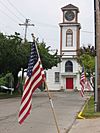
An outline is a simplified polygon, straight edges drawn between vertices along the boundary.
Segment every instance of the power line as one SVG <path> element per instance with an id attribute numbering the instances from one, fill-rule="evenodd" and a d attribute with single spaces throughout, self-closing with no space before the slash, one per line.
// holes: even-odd
<path id="1" fill-rule="evenodd" d="M 46 23 L 42 22 L 35 22 L 37 23 L 41 26 L 46 27 L 48 27 L 51 28 L 49 27 L 54 28 L 58 28 L 58 26 L 56 25 Z M 19 11 L 14 4 L 12 4 L 10 0 L 5 0 L 19 13 L 23 18 L 27 19 L 26 18 L 22 13 L 22 12 Z M 4 5 L 13 15 L 17 17 L 17 19 L 21 20 L 20 19 L 6 6 L 4 4 L 4 3 L 1 2 L 3 6 Z M 80 31 L 82 32 L 91 34 L 95 33 L 94 32 L 83 30 Z M 7 13 L 6 15 L 8 16 Z M 11 18 L 11 17 L 10 16 L 10 18 Z"/>
<path id="2" fill-rule="evenodd" d="M 7 16 L 9 15 L 0 9 L 1 12 L 13 21 L 13 22 L 17 23 L 16 20 L 9 16 Z"/>
<path id="3" fill-rule="evenodd" d="M 58 28 L 58 26 L 56 25 L 46 23 L 42 22 L 35 22 L 38 23 L 40 25 L 44 26 L 42 27 L 47 27 Z"/>
<path id="4" fill-rule="evenodd" d="M 43 27 L 47 27 L 56 28 L 57 30 L 58 26 L 56 25 L 54 25 L 46 23 L 40 22 L 36 22 L 39 24 L 43 26 Z M 95 33 L 93 32 L 83 30 L 80 31 L 82 32 L 91 34 Z M 4 14 L 14 21 L 16 23 L 17 23 L 14 19 L 7 15 L 9 14 L 5 13 L 3 12 L 5 11 L 2 11 L 3 13 Z M 15 6 L 8 0 L 6 1 L 8 1 L 10 5 L 12 5 L 14 9 L 15 9 L 19 12 Z M 20 11 L 20 15 L 24 17 L 25 18 L 21 12 Z M 6 7 L 3 3 L 3 5 L 9 10 L 7 7 L 7 5 Z M 14 13 L 12 14 L 17 17 L 19 19 Z M 2 2 L 1 1 L 1 3 L 2 3 Z M 11 12 L 11 11 L 10 10 L 10 12 Z"/>
<path id="5" fill-rule="evenodd" d="M 7 0 L 10 5 L 21 15 L 25 20 L 27 18 L 21 13 L 22 12 L 18 10 L 11 2 L 12 1 Z"/>
<path id="6" fill-rule="evenodd" d="M 42 22 L 35 22 L 37 23 L 41 26 L 45 27 L 49 27 L 58 29 L 58 26 L 56 25 L 46 23 Z M 80 30 L 81 32 L 93 34 L 95 32 L 84 30 Z M 75 29 L 74 31 L 76 31 Z"/>
<path id="7" fill-rule="evenodd" d="M 58 26 L 56 25 L 46 23 L 40 22 L 35 22 L 39 24 L 39 25 L 43 25 L 41 26 L 45 27 L 58 28 Z M 24 15 L 12 4 L 9 0 L 7 0 L 10 5 L 15 9 L 16 9 L 16 10 L 20 15 L 26 19 Z M 1 2 L 1 4 L 7 8 L 14 16 L 16 16 L 16 18 L 20 20 L 7 6 L 3 5 L 5 4 Z M 91 34 L 92 33 L 93 35 L 94 32 L 87 31 L 83 30 L 81 30 L 81 32 L 90 33 Z"/>
<path id="8" fill-rule="evenodd" d="M 22 21 L 19 17 L 8 8 L 4 3 L 0 1 L 0 2 L 9 12 L 19 20 Z"/>

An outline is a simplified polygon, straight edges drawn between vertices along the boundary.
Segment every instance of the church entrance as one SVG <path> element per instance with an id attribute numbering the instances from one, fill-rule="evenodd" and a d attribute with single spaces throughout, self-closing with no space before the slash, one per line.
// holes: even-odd
<path id="1" fill-rule="evenodd" d="M 66 89 L 73 89 L 73 78 L 66 78 Z"/>

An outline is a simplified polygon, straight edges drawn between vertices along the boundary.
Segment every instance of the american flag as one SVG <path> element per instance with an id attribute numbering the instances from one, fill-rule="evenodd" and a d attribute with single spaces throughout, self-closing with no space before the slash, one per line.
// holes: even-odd
<path id="1" fill-rule="evenodd" d="M 85 83 L 86 79 L 84 69 L 84 67 L 82 67 L 82 71 L 80 81 L 81 89 L 80 93 L 83 98 L 84 95 Z"/>
<path id="2" fill-rule="evenodd" d="M 40 61 L 39 55 L 37 49 L 35 45 L 35 42 L 33 42 L 31 48 L 31 52 L 29 62 L 28 64 L 27 75 L 24 86 L 23 87 L 24 90 L 23 91 L 22 99 L 21 102 L 19 114 L 18 119 L 18 121 L 21 125 L 30 113 L 32 106 L 32 95 L 35 90 L 39 87 L 42 82 L 44 82 L 45 78 L 41 62 Z"/>
<path id="3" fill-rule="evenodd" d="M 91 91 L 91 85 L 88 79 L 86 77 L 85 87 L 89 90 L 87 91 Z"/>
<path id="4" fill-rule="evenodd" d="M 90 84 L 91 82 L 92 87 L 94 87 L 93 78 L 94 78 L 92 74 L 91 73 L 90 80 Z"/>

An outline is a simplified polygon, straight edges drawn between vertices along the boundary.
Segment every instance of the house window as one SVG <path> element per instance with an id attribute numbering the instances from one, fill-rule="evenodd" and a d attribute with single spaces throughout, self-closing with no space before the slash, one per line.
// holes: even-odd
<path id="1" fill-rule="evenodd" d="M 73 46 L 73 33 L 71 29 L 68 29 L 66 33 L 66 46 Z"/>
<path id="2" fill-rule="evenodd" d="M 59 74 L 60 76 L 59 72 L 55 72 L 55 82 L 59 82 L 60 78 L 59 80 Z"/>
<path id="3" fill-rule="evenodd" d="M 71 61 L 67 61 L 65 64 L 65 72 L 73 72 L 73 63 Z"/>

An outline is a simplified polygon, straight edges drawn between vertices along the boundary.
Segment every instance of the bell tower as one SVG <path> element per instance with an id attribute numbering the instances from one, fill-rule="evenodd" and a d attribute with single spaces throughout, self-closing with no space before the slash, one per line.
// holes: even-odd
<path id="1" fill-rule="evenodd" d="M 62 23 L 59 24 L 60 28 L 60 54 L 62 58 L 61 67 L 61 86 L 62 86 L 67 89 L 71 89 L 80 88 L 78 87 L 79 85 L 79 79 L 80 81 L 79 74 L 79 64 L 77 62 L 77 52 L 80 47 L 80 23 L 78 23 L 78 15 L 79 11 L 78 7 L 75 6 L 71 4 L 69 4 L 61 8 L 63 15 Z"/>
<path id="2" fill-rule="evenodd" d="M 60 26 L 60 53 L 62 56 L 66 56 L 71 55 L 76 56 L 77 54 L 77 50 L 79 49 L 80 45 L 80 24 L 78 22 L 78 17 L 79 9 L 75 6 L 71 4 L 70 4 L 68 5 L 67 5 L 61 8 L 61 9 L 63 13 L 63 22 L 59 24 Z"/>

